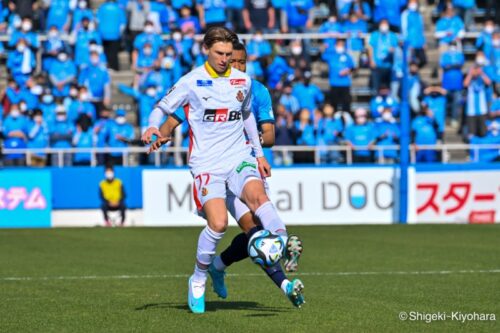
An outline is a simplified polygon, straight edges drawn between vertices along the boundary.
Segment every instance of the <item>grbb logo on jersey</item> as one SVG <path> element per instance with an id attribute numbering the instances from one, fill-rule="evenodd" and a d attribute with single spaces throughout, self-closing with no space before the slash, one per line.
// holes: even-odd
<path id="1" fill-rule="evenodd" d="M 239 111 L 230 111 L 227 109 L 206 109 L 204 113 L 203 120 L 205 122 L 223 122 L 240 120 L 241 118 L 241 112 Z"/>

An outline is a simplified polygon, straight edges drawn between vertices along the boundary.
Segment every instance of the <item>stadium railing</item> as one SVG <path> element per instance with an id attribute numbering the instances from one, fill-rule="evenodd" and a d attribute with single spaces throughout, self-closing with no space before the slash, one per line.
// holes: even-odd
<path id="1" fill-rule="evenodd" d="M 53 148 L 31 149 L 3 149 L 1 152 L 5 155 L 12 154 L 21 155 L 25 155 L 26 159 L 27 165 L 31 165 L 31 159 L 34 154 L 53 154 L 58 155 L 59 164 L 58 167 L 64 167 L 64 154 L 86 153 L 90 153 L 90 166 L 97 166 L 97 154 L 122 153 L 122 162 L 124 166 L 132 166 L 136 164 L 130 163 L 129 156 L 136 154 L 145 154 L 149 151 L 147 147 L 135 147 L 119 148 L 103 147 L 101 148 L 73 148 L 61 149 Z M 335 145 L 333 146 L 276 146 L 272 148 L 272 152 L 285 154 L 302 152 L 311 153 L 315 165 L 321 165 L 321 155 L 327 152 L 337 152 L 343 155 L 345 162 L 335 164 L 345 164 L 350 165 L 354 163 L 353 153 L 357 150 L 370 150 L 377 153 L 378 157 L 376 162 L 380 164 L 395 163 L 392 161 L 388 161 L 384 156 L 384 151 L 391 150 L 399 150 L 399 145 L 377 146 L 361 146 L 351 147 L 343 145 Z M 457 162 L 467 163 L 474 162 L 480 162 L 479 155 L 482 150 L 498 150 L 500 155 L 500 144 L 438 144 L 434 145 L 410 145 L 410 159 L 411 163 L 416 163 L 416 152 L 419 150 L 435 150 L 440 154 L 440 163 Z M 189 148 L 169 146 L 170 147 L 163 147 L 161 151 L 152 153 L 154 164 L 158 168 L 162 163 L 161 154 L 187 154 Z M 465 152 L 470 155 L 470 159 L 450 160 L 450 153 L 458 151 Z"/>

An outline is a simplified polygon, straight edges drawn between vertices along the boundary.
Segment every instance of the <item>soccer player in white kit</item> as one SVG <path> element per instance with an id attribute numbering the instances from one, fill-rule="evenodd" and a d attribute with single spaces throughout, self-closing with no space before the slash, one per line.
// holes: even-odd
<path id="1" fill-rule="evenodd" d="M 150 143 L 153 135 L 163 138 L 158 128 L 164 115 L 172 115 L 180 106 L 184 108 L 190 127 L 189 165 L 194 181 L 194 195 L 197 208 L 204 211 L 208 226 L 204 228 L 199 237 L 194 274 L 189 278 L 188 293 L 188 305 L 193 313 L 203 313 L 205 309 L 205 288 L 208 267 L 211 263 L 216 252 L 216 247 L 227 227 L 226 187 L 246 204 L 255 216 L 262 221 L 281 221 L 274 206 L 265 192 L 261 176 L 269 174 L 270 167 L 263 155 L 259 140 L 255 119 L 251 111 L 251 80 L 248 75 L 229 66 L 234 44 L 238 42 L 237 35 L 225 28 L 217 27 L 208 30 L 204 37 L 204 46 L 208 52 L 207 62 L 181 78 L 178 82 L 158 104 L 150 115 L 150 126 L 142 136 L 144 143 Z M 250 146 L 244 134 L 244 128 L 249 138 Z"/>

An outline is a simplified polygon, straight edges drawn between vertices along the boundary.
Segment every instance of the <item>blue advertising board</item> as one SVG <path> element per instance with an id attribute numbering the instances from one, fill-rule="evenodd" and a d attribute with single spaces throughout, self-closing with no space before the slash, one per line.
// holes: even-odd
<path id="1" fill-rule="evenodd" d="M 51 173 L 47 170 L 3 170 L 0 174 L 0 228 L 39 227 L 51 227 L 52 194 L 51 185 Z"/>

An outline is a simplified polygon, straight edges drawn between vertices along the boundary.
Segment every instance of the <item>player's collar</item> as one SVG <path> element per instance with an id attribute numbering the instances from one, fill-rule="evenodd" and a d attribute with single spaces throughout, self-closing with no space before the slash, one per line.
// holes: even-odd
<path id="1" fill-rule="evenodd" d="M 231 66 L 228 66 L 228 68 L 224 73 L 220 74 L 218 74 L 208 62 L 207 60 L 204 65 L 205 68 L 209 75 L 213 78 L 225 77 L 229 77 L 231 73 Z"/>

